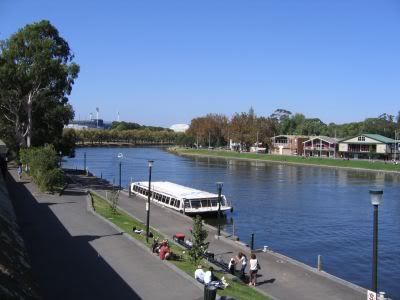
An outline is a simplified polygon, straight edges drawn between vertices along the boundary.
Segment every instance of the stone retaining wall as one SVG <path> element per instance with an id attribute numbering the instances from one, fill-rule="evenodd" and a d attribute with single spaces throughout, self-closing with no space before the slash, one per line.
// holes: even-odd
<path id="1" fill-rule="evenodd" d="M 37 293 L 32 280 L 31 269 L 23 240 L 20 234 L 11 200 L 9 196 L 3 176 L 0 171 L 0 299 L 38 299 L 40 298 Z"/>

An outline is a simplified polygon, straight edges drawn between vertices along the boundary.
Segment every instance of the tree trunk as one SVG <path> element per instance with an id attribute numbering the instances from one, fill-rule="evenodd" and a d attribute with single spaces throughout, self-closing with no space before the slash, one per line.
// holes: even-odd
<path id="1" fill-rule="evenodd" d="M 28 120 L 27 129 L 26 140 L 26 144 L 28 148 L 31 147 L 32 133 L 32 101 L 33 99 L 32 94 L 29 94 L 28 98 L 27 107 Z"/>

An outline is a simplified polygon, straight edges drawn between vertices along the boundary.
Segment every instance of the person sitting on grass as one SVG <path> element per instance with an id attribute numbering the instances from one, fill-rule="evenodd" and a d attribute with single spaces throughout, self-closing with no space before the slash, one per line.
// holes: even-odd
<path id="1" fill-rule="evenodd" d="M 225 281 L 224 276 L 220 281 L 213 273 L 213 268 L 211 265 L 206 273 L 205 271 L 204 278 L 204 284 L 210 286 L 214 286 L 220 289 L 222 289 L 226 288 L 229 284 Z"/>
<path id="2" fill-rule="evenodd" d="M 196 280 L 203 284 L 204 284 L 204 276 L 205 274 L 203 270 L 203 266 L 202 265 L 198 265 L 197 269 L 195 271 L 194 276 Z"/>
<path id="3" fill-rule="evenodd" d="M 159 251 L 159 255 L 161 260 L 168 260 L 168 259 L 171 254 L 170 248 L 168 242 L 169 241 L 163 241 L 160 247 Z"/>

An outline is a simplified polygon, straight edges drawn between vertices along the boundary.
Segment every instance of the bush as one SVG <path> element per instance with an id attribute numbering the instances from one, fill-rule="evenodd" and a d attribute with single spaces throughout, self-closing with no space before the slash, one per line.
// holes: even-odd
<path id="1" fill-rule="evenodd" d="M 32 178 L 34 182 L 38 185 L 41 191 L 54 191 L 54 189 L 63 185 L 63 173 L 58 167 L 59 158 L 53 146 L 49 145 L 51 146 L 33 148 L 21 149 L 20 152 L 20 161 L 26 166 L 28 166 L 27 170 L 29 174 Z"/>

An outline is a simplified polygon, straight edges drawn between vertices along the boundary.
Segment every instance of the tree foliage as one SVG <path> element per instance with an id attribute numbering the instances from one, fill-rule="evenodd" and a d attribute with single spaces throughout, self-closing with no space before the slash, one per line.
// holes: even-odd
<path id="1" fill-rule="evenodd" d="M 67 42 L 60 36 L 58 30 L 48 21 L 44 20 L 26 26 L 0 43 L 0 124 L 6 128 L 0 133 L 8 135 L 7 138 L 14 141 L 13 145 L 22 146 L 40 145 L 46 143 L 52 143 L 56 139 L 61 137 L 63 125 L 67 123 L 73 116 L 73 110 L 67 103 L 75 80 L 79 71 L 79 66 L 72 61 L 74 57 Z"/>
<path id="2" fill-rule="evenodd" d="M 368 118 L 361 122 L 355 122 L 343 124 L 336 124 L 334 123 L 326 124 L 318 118 L 308 118 L 304 115 L 300 113 L 293 113 L 285 109 L 278 109 L 268 117 L 261 116 L 257 116 L 252 108 L 247 112 L 235 113 L 231 118 L 217 114 L 208 114 L 203 117 L 199 117 L 192 119 L 190 126 L 185 135 L 187 141 L 193 145 L 198 144 L 207 148 L 209 144 L 214 147 L 223 146 L 227 145 L 230 139 L 237 143 L 241 144 L 243 148 L 247 149 L 258 141 L 267 147 L 270 146 L 271 138 L 277 134 L 298 135 L 312 136 L 321 135 L 333 137 L 348 137 L 357 135 L 361 133 L 372 133 L 394 138 L 395 130 L 400 130 L 400 112 L 396 116 L 386 113 L 382 114 L 375 118 Z M 182 136 L 181 140 L 186 140 Z"/>
<path id="3" fill-rule="evenodd" d="M 198 214 L 193 220 L 192 237 L 193 246 L 192 247 L 188 252 L 190 259 L 191 260 L 193 264 L 198 264 L 201 260 L 203 258 L 203 254 L 207 251 L 208 247 L 208 243 L 206 241 L 208 234 L 206 230 L 204 229 L 202 219 Z"/>

